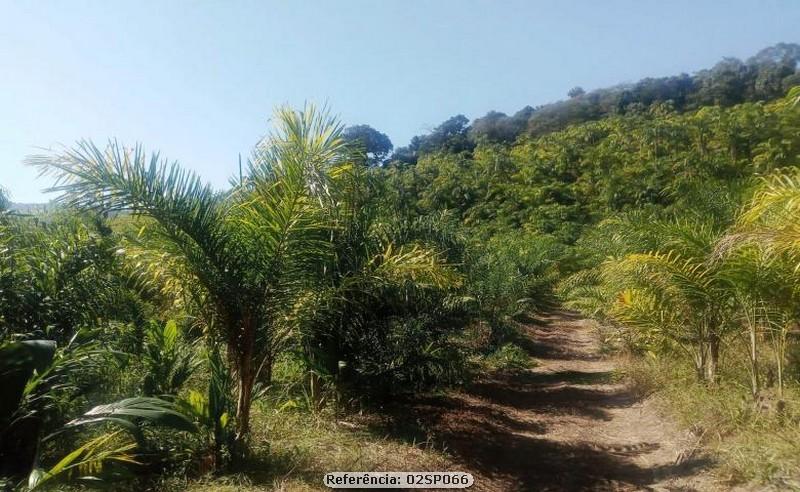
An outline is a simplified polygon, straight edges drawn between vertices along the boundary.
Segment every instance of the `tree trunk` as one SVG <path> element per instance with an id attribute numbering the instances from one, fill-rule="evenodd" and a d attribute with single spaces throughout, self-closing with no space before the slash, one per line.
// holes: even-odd
<path id="1" fill-rule="evenodd" d="M 753 398 L 757 398 L 760 390 L 759 371 L 758 367 L 757 348 L 757 341 L 755 324 L 753 324 L 750 329 L 749 337 L 750 339 L 750 349 L 751 377 L 751 389 Z"/>
<path id="2" fill-rule="evenodd" d="M 237 428 L 235 437 L 237 449 L 237 454 L 242 455 L 247 451 L 247 439 L 250 428 L 250 412 L 252 401 L 253 386 L 255 382 L 255 370 L 253 360 L 255 353 L 255 324 L 252 319 L 246 318 L 242 324 L 241 336 L 239 340 L 237 357 L 238 395 L 236 413 L 236 422 Z"/>
<path id="3" fill-rule="evenodd" d="M 704 342 L 700 341 L 698 345 L 697 351 L 695 355 L 695 364 L 696 376 L 698 381 L 703 381 L 706 376 L 706 347 Z"/>
<path id="4" fill-rule="evenodd" d="M 712 385 L 716 382 L 718 362 L 719 360 L 719 337 L 715 334 L 709 335 L 708 348 L 708 357 L 706 365 L 706 381 Z"/>
<path id="5" fill-rule="evenodd" d="M 253 383 L 249 368 L 246 369 L 242 368 L 239 373 L 237 407 L 237 429 L 236 440 L 243 443 L 249 431 L 250 408 L 252 400 L 252 395 Z"/>
<path id="6" fill-rule="evenodd" d="M 312 402 L 313 408 L 316 412 L 322 408 L 322 394 L 321 381 L 318 373 L 312 370 L 310 373 L 310 394 Z"/>

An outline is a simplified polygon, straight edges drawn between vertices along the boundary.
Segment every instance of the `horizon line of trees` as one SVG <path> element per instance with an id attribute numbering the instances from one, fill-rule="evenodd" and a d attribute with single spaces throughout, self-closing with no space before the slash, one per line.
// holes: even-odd
<path id="1" fill-rule="evenodd" d="M 441 151 L 453 153 L 473 150 L 479 141 L 498 143 L 512 143 L 521 137 L 537 137 L 563 129 L 571 125 L 612 116 L 646 112 L 651 106 L 667 104 L 678 112 L 690 111 L 705 106 L 718 106 L 727 107 L 746 102 L 766 102 L 782 97 L 791 87 L 800 84 L 800 75 L 797 70 L 800 59 L 800 45 L 793 43 L 780 43 L 766 48 L 744 61 L 731 57 L 726 57 L 710 69 L 701 70 L 691 75 L 683 73 L 676 76 L 648 77 L 634 83 L 625 83 L 588 92 L 577 85 L 568 91 L 568 99 L 534 107 L 526 106 L 511 116 L 493 110 L 471 122 L 465 115 L 454 115 L 426 134 L 413 137 L 408 145 L 394 149 L 388 137 L 367 125 L 358 125 L 347 129 L 348 138 L 361 140 L 367 150 L 375 157 L 368 162 L 372 165 L 402 165 L 415 164 L 422 155 Z"/>

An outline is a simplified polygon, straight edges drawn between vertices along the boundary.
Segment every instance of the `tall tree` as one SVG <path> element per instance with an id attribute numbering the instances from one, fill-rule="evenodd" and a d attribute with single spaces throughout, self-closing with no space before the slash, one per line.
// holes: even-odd
<path id="1" fill-rule="evenodd" d="M 393 148 L 393 144 L 387 135 L 374 129 L 368 125 L 357 125 L 346 128 L 343 133 L 343 138 L 355 146 L 359 150 L 365 154 L 367 166 L 379 166 L 383 164 L 389 156 Z"/>
<path id="2" fill-rule="evenodd" d="M 581 87 L 579 86 L 575 86 L 577 87 L 574 87 L 568 91 L 568 97 L 573 98 L 579 97 L 585 95 L 586 91 Z"/>

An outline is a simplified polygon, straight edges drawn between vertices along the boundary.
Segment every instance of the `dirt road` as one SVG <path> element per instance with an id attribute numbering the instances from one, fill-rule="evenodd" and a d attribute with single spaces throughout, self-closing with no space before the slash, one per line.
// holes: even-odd
<path id="1" fill-rule="evenodd" d="M 714 490 L 719 489 L 702 470 L 708 464 L 693 451 L 695 440 L 689 433 L 683 432 L 656 410 L 652 402 L 638 400 L 626 386 L 613 380 L 614 362 L 598 353 L 600 345 L 597 332 L 588 321 L 566 311 L 533 319 L 524 329 L 519 343 L 540 363 L 536 368 L 520 373 L 488 376 L 461 392 L 452 395 L 426 398 L 414 404 L 412 413 L 417 422 L 425 422 L 427 433 L 444 446 L 465 469 L 477 476 L 473 490 L 490 491 L 541 490 Z"/>

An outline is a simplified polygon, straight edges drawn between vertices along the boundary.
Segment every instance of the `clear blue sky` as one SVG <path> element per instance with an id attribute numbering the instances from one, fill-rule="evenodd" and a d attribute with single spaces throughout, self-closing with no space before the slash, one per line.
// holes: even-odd
<path id="1" fill-rule="evenodd" d="M 0 184 L 9 189 L 15 202 L 46 201 L 40 190 L 49 185 L 21 162 L 38 148 L 70 143 L 84 137 L 102 142 L 113 136 L 127 143 L 140 142 L 195 170 L 220 188 L 235 171 L 238 152 L 246 156 L 253 143 L 267 131 L 272 108 L 282 103 L 325 102 L 348 124 L 367 123 L 388 134 L 397 147 L 458 112 L 474 119 L 493 109 L 511 113 L 526 105 L 536 105 L 563 98 L 568 89 L 578 84 L 588 90 L 648 76 L 672 75 L 708 67 L 724 56 L 748 57 L 769 44 L 800 41 L 800 4 L 797 0 L 565 1 L 458 0 L 214 1 L 88 1 L 0 0 Z"/>

